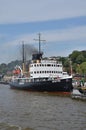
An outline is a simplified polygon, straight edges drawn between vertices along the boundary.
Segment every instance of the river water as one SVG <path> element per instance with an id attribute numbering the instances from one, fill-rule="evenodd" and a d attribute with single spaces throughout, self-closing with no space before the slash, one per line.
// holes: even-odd
<path id="1" fill-rule="evenodd" d="M 52 94 L 52 95 L 48 93 L 42 93 L 23 91 L 16 90 L 10 89 L 9 85 L 0 85 L 0 130 L 86 130 L 86 101 L 76 100 L 74 100 L 69 97 L 59 96 Z"/>

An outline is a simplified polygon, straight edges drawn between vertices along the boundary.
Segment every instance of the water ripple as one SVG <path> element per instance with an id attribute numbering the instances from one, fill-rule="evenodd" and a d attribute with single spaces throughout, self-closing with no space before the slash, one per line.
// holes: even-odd
<path id="1" fill-rule="evenodd" d="M 0 129 L 3 130 L 85 130 L 86 128 L 86 102 L 72 100 L 70 97 L 66 97 L 54 95 L 55 94 L 51 95 L 48 93 L 42 93 L 22 91 L 14 90 L 12 90 L 8 87 L 10 86 L 1 86 L 0 84 Z"/>

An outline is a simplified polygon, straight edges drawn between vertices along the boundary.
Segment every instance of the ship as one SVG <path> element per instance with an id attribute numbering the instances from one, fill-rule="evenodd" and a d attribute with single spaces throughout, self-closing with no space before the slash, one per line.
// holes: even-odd
<path id="1" fill-rule="evenodd" d="M 58 60 L 54 57 L 47 58 L 43 58 L 43 54 L 40 50 L 40 36 L 39 39 L 39 52 L 32 54 L 32 58 L 29 65 L 29 76 L 25 76 L 23 75 L 23 71 L 20 66 L 15 67 L 21 71 L 16 71 L 19 72 L 19 76 L 17 77 L 13 77 L 12 81 L 9 83 L 11 88 L 13 89 L 24 90 L 32 91 L 43 92 L 56 92 L 71 93 L 72 89 L 73 91 L 72 80 L 72 75 L 70 75 L 66 72 L 63 71 L 63 67 L 62 62 Z"/>

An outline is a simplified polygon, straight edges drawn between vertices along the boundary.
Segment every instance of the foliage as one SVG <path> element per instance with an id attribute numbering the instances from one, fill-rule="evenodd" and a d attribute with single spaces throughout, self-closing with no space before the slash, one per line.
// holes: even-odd
<path id="1" fill-rule="evenodd" d="M 81 54 L 80 53 L 79 51 L 73 51 L 72 54 L 69 55 L 69 57 L 73 63 L 78 63 L 77 59 L 76 61 L 77 57 Z"/>
<path id="2" fill-rule="evenodd" d="M 85 75 L 86 73 L 86 62 L 83 62 L 80 66 L 81 73 Z"/>
<path id="3" fill-rule="evenodd" d="M 86 59 L 86 51 L 73 51 L 72 54 L 69 55 L 70 60 L 71 58 L 73 70 L 75 73 L 84 74 L 85 73 L 86 63 L 85 65 Z"/>
<path id="4" fill-rule="evenodd" d="M 7 65 L 4 63 L 3 62 L 0 66 L 0 74 L 4 74 L 7 70 Z"/>

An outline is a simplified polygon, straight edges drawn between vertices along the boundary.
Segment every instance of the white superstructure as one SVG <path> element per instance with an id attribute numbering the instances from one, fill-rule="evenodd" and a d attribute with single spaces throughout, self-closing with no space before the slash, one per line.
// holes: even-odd
<path id="1" fill-rule="evenodd" d="M 34 62 L 36 63 L 32 62 L 30 65 L 30 70 L 29 68 L 30 75 L 31 77 L 36 78 L 42 78 L 57 77 L 62 77 L 63 73 L 63 69 L 62 64 L 61 62 L 57 62 L 56 60 L 41 60 L 40 62 L 38 61 Z"/>

